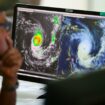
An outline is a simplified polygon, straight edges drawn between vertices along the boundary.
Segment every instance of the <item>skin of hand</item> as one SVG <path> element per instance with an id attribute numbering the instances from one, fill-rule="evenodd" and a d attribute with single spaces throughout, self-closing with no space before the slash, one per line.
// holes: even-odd
<path id="1" fill-rule="evenodd" d="M 8 50 L 4 53 L 0 59 L 0 73 L 4 78 L 13 79 L 11 78 L 16 78 L 16 77 L 18 70 L 20 67 L 22 63 L 22 59 L 21 55 L 17 49 L 13 48 L 13 46 L 11 38 L 8 36 L 4 38 L 6 39 L 5 40 L 8 46 Z"/>
<path id="2" fill-rule="evenodd" d="M 4 37 L 6 42 L 8 46 L 8 48 L 5 52 L 0 59 L 0 73 L 3 77 L 1 90 L 0 95 L 0 105 L 16 105 L 16 89 L 13 89 L 12 91 L 8 90 L 12 87 L 15 87 L 18 80 L 17 78 L 17 74 L 18 70 L 20 67 L 22 63 L 22 59 L 21 55 L 18 50 L 13 47 L 12 41 L 10 37 L 8 36 L 6 37 Z"/>

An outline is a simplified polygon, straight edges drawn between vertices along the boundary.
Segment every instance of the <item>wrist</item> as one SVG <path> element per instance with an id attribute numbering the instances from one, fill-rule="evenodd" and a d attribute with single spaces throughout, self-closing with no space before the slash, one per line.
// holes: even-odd
<path id="1" fill-rule="evenodd" d="M 17 78 L 7 79 L 8 78 L 3 78 L 2 85 L 2 90 L 7 91 L 15 91 L 18 87 L 18 83 Z"/>
<path id="2" fill-rule="evenodd" d="M 5 84 L 10 85 L 15 84 L 17 80 L 17 76 L 15 76 L 11 78 L 10 78 L 3 76 L 3 81 L 1 81 Z"/>

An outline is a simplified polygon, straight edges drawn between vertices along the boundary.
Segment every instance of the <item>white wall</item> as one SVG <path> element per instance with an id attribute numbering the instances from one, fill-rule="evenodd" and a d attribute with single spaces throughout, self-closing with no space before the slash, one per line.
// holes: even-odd
<path id="1" fill-rule="evenodd" d="M 104 11 L 105 13 L 105 0 L 89 0 L 88 4 L 90 5 L 88 5 L 89 7 L 88 6 L 89 10 L 98 11 Z"/>
<path id="2" fill-rule="evenodd" d="M 46 6 L 57 7 L 65 8 L 76 9 L 82 9 L 87 10 L 88 8 L 88 0 L 41 0 L 40 5 Z"/>

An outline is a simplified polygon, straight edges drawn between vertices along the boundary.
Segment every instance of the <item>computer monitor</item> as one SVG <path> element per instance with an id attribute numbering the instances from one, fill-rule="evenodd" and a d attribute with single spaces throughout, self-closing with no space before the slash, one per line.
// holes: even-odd
<path id="1" fill-rule="evenodd" d="M 58 78 L 65 78 L 69 77 L 72 73 L 77 72 L 82 72 L 87 73 L 99 70 L 105 67 L 105 20 L 104 13 L 102 12 L 97 12 L 78 10 L 67 9 L 48 7 L 36 6 L 20 4 L 16 4 L 14 12 L 13 25 L 13 36 L 14 46 L 19 49 L 24 59 L 23 65 L 19 71 L 19 75 L 22 79 L 26 79 L 31 81 L 35 81 L 42 82 L 50 80 L 54 80 Z"/>

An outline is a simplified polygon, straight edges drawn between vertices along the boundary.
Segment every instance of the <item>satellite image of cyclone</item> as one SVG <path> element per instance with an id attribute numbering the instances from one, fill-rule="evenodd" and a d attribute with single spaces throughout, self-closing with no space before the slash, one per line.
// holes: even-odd
<path id="1" fill-rule="evenodd" d="M 57 74 L 60 75 L 64 74 L 65 75 L 69 75 L 69 74 L 74 72 L 78 72 L 83 71 L 81 72 L 86 72 L 86 73 L 101 69 L 105 67 L 105 20 L 93 19 L 79 18 L 81 19 L 66 17 L 65 16 L 62 22 L 60 40 L 60 45 L 61 51 L 59 56 L 58 63 Z"/>
<path id="2" fill-rule="evenodd" d="M 105 67 L 105 20 L 99 19 L 79 18 L 69 17 L 61 15 L 53 14 L 31 13 L 30 14 L 26 12 L 19 12 L 18 15 L 16 27 L 15 45 L 21 52 L 24 57 L 24 62 L 22 66 L 22 69 L 29 71 L 48 74 L 49 75 L 54 75 L 67 76 L 74 72 L 82 71 L 87 73 L 101 69 Z"/>
<path id="3" fill-rule="evenodd" d="M 56 73 L 57 62 L 60 51 L 59 44 L 60 43 L 56 40 L 59 40 L 60 30 L 59 25 L 60 27 L 61 16 L 53 14 L 53 15 L 37 13 L 32 12 L 32 13 L 23 12 L 19 12 L 18 15 L 16 27 L 16 34 L 15 41 L 15 45 L 21 52 L 24 57 L 24 62 L 22 66 L 22 69 L 29 71 L 33 71 L 41 73 L 47 73 L 52 75 Z"/>

